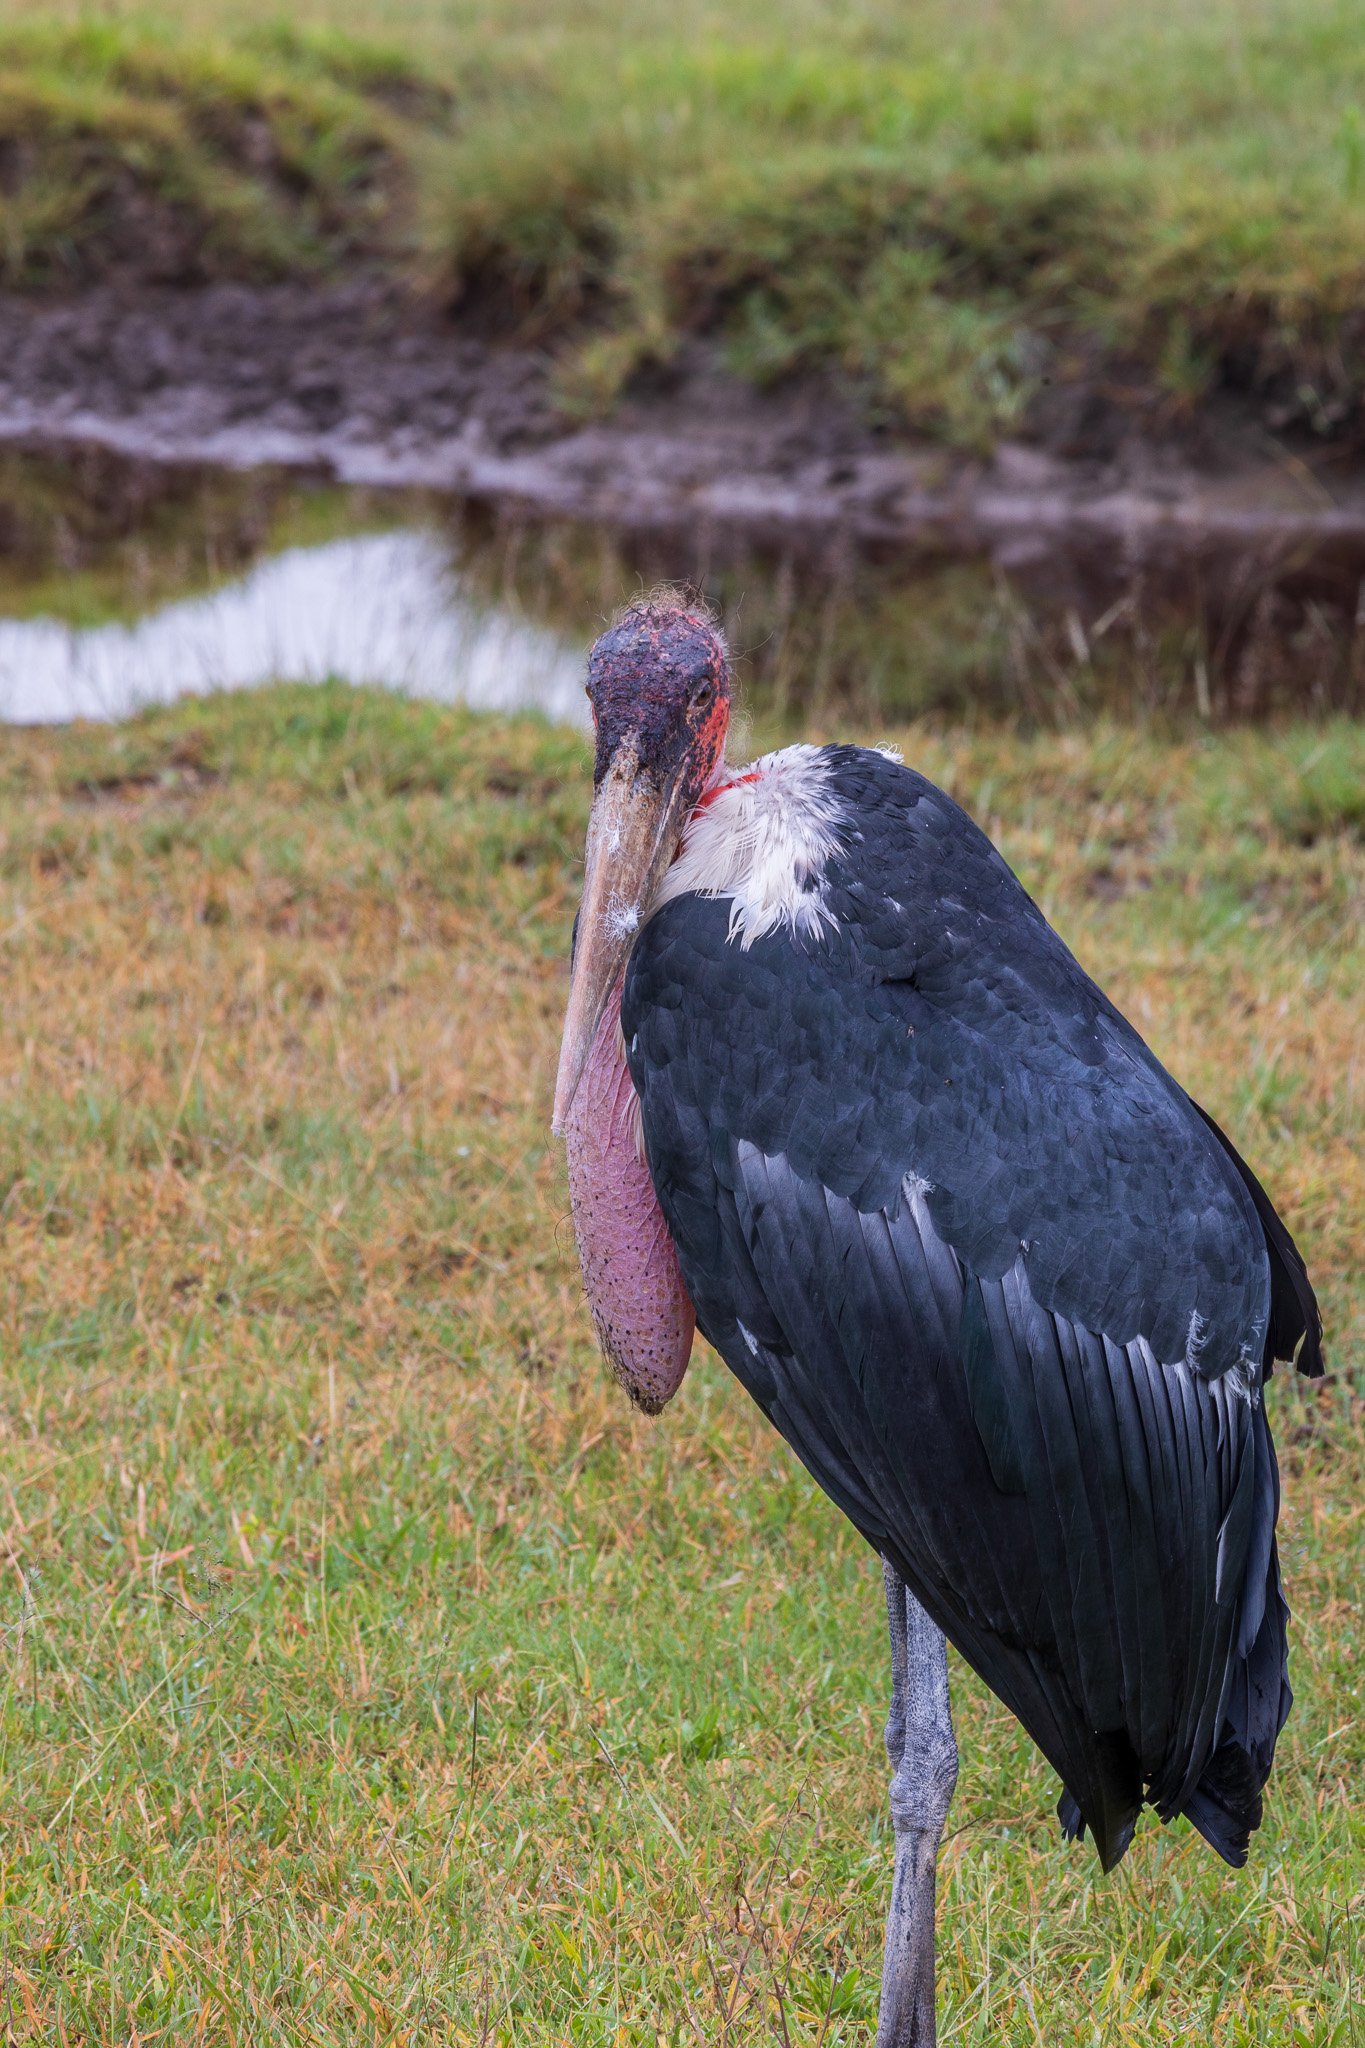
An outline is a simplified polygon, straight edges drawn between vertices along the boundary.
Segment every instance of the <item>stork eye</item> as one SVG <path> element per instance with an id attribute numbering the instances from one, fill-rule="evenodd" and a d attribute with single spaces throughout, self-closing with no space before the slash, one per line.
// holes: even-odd
<path id="1" fill-rule="evenodd" d="M 704 680 L 692 688 L 689 699 L 692 708 L 699 710 L 707 708 L 711 702 L 715 693 L 714 684 L 709 680 Z"/>

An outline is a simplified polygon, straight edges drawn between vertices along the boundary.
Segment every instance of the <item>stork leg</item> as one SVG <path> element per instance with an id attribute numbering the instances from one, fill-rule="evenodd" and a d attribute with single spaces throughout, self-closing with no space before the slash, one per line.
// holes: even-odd
<path id="1" fill-rule="evenodd" d="M 890 1563 L 884 1565 L 891 1638 L 893 1690 L 885 1741 L 892 1768 L 890 1799 L 895 1836 L 894 1878 L 887 1928 L 880 2013 L 875 2048 L 935 2048 L 935 1891 L 937 1850 L 957 1778 L 958 1758 L 951 1717 L 945 1640 Z"/>

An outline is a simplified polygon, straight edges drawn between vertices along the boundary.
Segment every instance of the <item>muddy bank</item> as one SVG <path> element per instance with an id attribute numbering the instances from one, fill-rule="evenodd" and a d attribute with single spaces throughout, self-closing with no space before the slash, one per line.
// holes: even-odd
<path id="1" fill-rule="evenodd" d="M 0 439 L 50 446 L 90 443 L 149 461 L 305 468 L 357 484 L 420 487 L 549 516 L 591 520 L 641 535 L 683 535 L 804 554 L 849 548 L 882 556 L 987 555 L 1007 569 L 1089 580 L 1145 572 L 1308 576 L 1344 601 L 1365 574 L 1365 476 L 1285 452 L 1235 421 L 1208 469 L 1187 468 L 1176 447 L 1133 440 L 1090 462 L 1066 461 L 1044 448 L 1006 445 L 984 461 L 880 438 L 827 386 L 755 393 L 697 357 L 601 422 L 574 424 L 556 411 L 548 359 L 532 350 L 488 346 L 380 288 L 217 287 L 195 292 L 91 292 L 66 305 L 0 297 Z"/>

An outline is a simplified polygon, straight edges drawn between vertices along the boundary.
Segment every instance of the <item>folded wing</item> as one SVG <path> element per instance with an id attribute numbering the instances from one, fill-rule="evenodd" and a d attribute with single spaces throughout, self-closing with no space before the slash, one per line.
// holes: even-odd
<path id="1" fill-rule="evenodd" d="M 901 1573 L 962 1653 L 1016 1713 L 1064 1778 L 1063 1823 L 1091 1827 L 1106 1865 L 1123 1853 L 1142 1800 L 1189 1816 L 1228 1860 L 1241 1861 L 1289 1699 L 1274 1532 L 1278 1481 L 1259 1388 L 1271 1351 L 1317 1363 L 1317 1311 L 1294 1247 L 1255 1180 L 1077 965 L 983 836 L 940 791 L 874 755 L 830 752 L 850 829 L 822 879 L 829 917 L 817 938 L 774 930 L 745 951 L 730 941 L 726 904 L 688 895 L 669 904 L 645 927 L 631 960 L 622 1017 L 653 1178 L 702 1327 L 826 1491 Z"/>

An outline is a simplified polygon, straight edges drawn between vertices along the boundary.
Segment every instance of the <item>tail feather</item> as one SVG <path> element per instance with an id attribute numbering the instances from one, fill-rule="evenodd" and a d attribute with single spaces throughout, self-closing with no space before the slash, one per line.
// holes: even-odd
<path id="1" fill-rule="evenodd" d="M 1272 1543 L 1268 1569 L 1264 1615 L 1253 1646 L 1233 1680 L 1218 1745 L 1183 1810 L 1194 1826 L 1225 1860 L 1237 1868 L 1246 1862 L 1250 1834 L 1260 1825 L 1263 1812 L 1262 1793 L 1271 1771 L 1276 1743 L 1293 1701 L 1287 1676 L 1286 1639 L 1288 1609 L 1281 1590 L 1277 1551 Z"/>
<path id="2" fill-rule="evenodd" d="M 1225 1741 L 1211 1758 L 1197 1786 L 1184 1805 L 1183 1813 L 1230 1867 L 1241 1868 L 1247 1861 L 1250 1836 L 1262 1822 L 1263 1806 L 1260 1786 L 1248 1753 L 1234 1741 Z"/>
<path id="3" fill-rule="evenodd" d="M 1293 1702 L 1287 1675 L 1287 1629 L 1289 1610 L 1282 1591 L 1276 1544 L 1272 1537 L 1265 1569 L 1265 1590 L 1262 1617 L 1253 1644 L 1234 1672 L 1224 1707 L 1218 1741 L 1193 1790 L 1179 1809 L 1225 1862 L 1240 1869 L 1247 1861 L 1250 1837 L 1263 1819 L 1263 1792 L 1272 1768 L 1276 1744 Z M 1124 1854 L 1133 1833 L 1132 1820 L 1118 1798 L 1113 1815 L 1105 1814 L 1107 1840 L 1097 1842 L 1106 1870 Z M 1082 1838 L 1088 1820 L 1070 1790 L 1065 1788 L 1056 1808 L 1063 1833 L 1070 1841 Z M 1267 1428 L 1265 1445 L 1274 1464 Z"/>
<path id="4" fill-rule="evenodd" d="M 1131 1843 L 1143 1802 L 1142 1783 L 1137 1759 L 1125 1732 L 1116 1731 L 1094 1737 L 1093 1767 L 1085 1796 L 1085 1808 L 1069 1786 L 1064 1788 L 1057 1810 L 1063 1833 L 1069 1840 L 1079 1840 L 1089 1827 L 1104 1871 L 1109 1871 L 1121 1860 Z"/>

